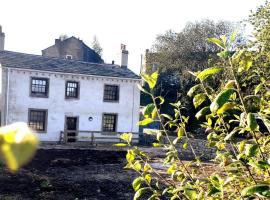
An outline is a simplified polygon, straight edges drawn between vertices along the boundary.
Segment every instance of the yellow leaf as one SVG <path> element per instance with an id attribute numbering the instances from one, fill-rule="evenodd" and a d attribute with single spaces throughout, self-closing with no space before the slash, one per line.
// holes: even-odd
<path id="1" fill-rule="evenodd" d="M 0 138 L 2 138 L 2 143 L 0 146 L 0 151 L 1 155 L 6 163 L 7 167 L 11 170 L 14 171 L 18 170 L 18 168 L 27 163 L 34 155 L 36 151 L 39 142 L 36 134 L 32 132 L 30 128 L 25 123 L 19 122 L 0 128 Z"/>

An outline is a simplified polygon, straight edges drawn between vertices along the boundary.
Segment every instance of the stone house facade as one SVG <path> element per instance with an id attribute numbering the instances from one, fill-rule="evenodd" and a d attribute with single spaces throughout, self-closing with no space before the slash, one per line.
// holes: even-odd
<path id="1" fill-rule="evenodd" d="M 46 141 L 55 142 L 60 140 L 62 131 L 69 131 L 68 141 L 89 141 L 89 133 L 83 133 L 83 131 L 92 131 L 104 137 L 114 135 L 118 132 L 138 132 L 140 128 L 136 125 L 139 120 L 140 94 L 137 84 L 141 82 L 140 77 L 135 74 L 125 66 L 121 66 L 101 63 L 103 64 L 94 63 L 35 55 L 6 51 L 2 49 L 0 52 L 0 61 L 1 65 L 0 70 L 0 97 L 1 125 L 4 125 L 20 121 L 28 123 L 31 128 L 37 132 L 41 141 Z M 128 51 L 124 51 L 125 57 Z"/>
<path id="2" fill-rule="evenodd" d="M 81 40 L 73 36 L 72 37 L 55 39 L 55 44 L 41 51 L 43 56 L 52 57 L 56 57 L 60 58 L 78 60 L 88 62 L 99 63 L 103 63 L 103 61 L 101 57 L 94 50 L 89 47 Z"/>

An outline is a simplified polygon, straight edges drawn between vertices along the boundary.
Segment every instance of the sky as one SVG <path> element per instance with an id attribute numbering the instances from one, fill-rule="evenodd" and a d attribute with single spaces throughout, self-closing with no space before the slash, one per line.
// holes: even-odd
<path id="1" fill-rule="evenodd" d="M 264 0 L 0 0 L 0 22 L 6 35 L 5 46 L 5 50 L 41 55 L 41 50 L 54 44 L 54 40 L 62 34 L 66 34 L 69 36 L 74 36 L 83 40 L 90 48 L 95 34 L 103 50 L 103 58 L 106 63 L 111 63 L 113 59 L 119 65 L 120 53 L 120 45 L 125 44 L 129 53 L 129 58 L 128 67 L 136 73 L 139 73 L 141 61 L 141 54 L 144 54 L 145 50 L 151 48 L 158 34 L 162 34 L 170 29 L 178 32 L 182 30 L 187 22 L 193 22 L 203 19 L 239 21 L 247 18 L 251 10 L 254 10 L 265 2 Z"/>

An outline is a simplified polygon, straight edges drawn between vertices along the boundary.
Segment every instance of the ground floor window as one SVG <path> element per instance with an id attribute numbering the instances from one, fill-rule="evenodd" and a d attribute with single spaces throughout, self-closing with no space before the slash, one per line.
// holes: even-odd
<path id="1" fill-rule="evenodd" d="M 103 114 L 102 125 L 102 131 L 107 132 L 115 132 L 116 130 L 117 118 L 117 114 Z"/>
<path id="2" fill-rule="evenodd" d="M 44 132 L 46 131 L 47 121 L 47 110 L 35 109 L 29 109 L 29 118 L 28 122 L 30 127 L 34 130 L 37 131 Z"/>

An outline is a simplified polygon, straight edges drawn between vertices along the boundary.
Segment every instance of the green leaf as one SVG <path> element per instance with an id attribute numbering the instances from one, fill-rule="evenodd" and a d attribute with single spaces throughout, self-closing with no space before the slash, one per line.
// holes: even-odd
<path id="1" fill-rule="evenodd" d="M 210 108 L 211 107 L 207 106 L 203 108 L 198 112 L 197 112 L 195 116 L 197 119 L 201 118 L 201 117 L 206 115 L 209 114 L 210 114 Z"/>
<path id="2" fill-rule="evenodd" d="M 206 95 L 204 93 L 200 93 L 200 94 L 195 95 L 193 99 L 193 103 L 195 107 L 196 108 L 200 106 L 206 99 Z"/>
<path id="3" fill-rule="evenodd" d="M 243 189 L 241 193 L 242 196 L 252 196 L 256 193 L 263 195 L 264 193 L 268 193 L 269 195 L 270 185 L 264 184 L 259 184 L 257 185 L 249 186 Z M 265 196 L 268 197 L 270 196 Z"/>
<path id="4" fill-rule="evenodd" d="M 204 70 L 197 75 L 197 78 L 201 79 L 199 80 L 201 81 L 205 80 L 208 76 L 216 74 L 222 71 L 223 69 L 219 67 L 210 67 L 212 68 L 208 68 Z"/>
<path id="5" fill-rule="evenodd" d="M 185 132 L 184 128 L 180 127 L 179 128 L 177 134 L 178 139 L 181 139 L 184 134 L 184 130 Z"/>
<path id="6" fill-rule="evenodd" d="M 160 96 L 159 96 L 155 98 L 157 98 L 161 101 L 159 103 L 160 105 L 164 104 L 165 100 L 164 97 Z"/>
<path id="7" fill-rule="evenodd" d="M 217 38 L 208 38 L 208 41 L 213 43 L 222 48 L 223 49 L 227 48 L 226 47 L 222 40 L 221 40 Z"/>
<path id="8" fill-rule="evenodd" d="M 231 34 L 230 39 L 230 43 L 234 42 L 236 38 L 238 32 L 236 31 L 235 31 Z"/>
<path id="9" fill-rule="evenodd" d="M 252 157 L 256 155 L 259 151 L 259 146 L 256 144 L 246 144 L 245 149 L 245 153 L 248 157 Z"/>
<path id="10" fill-rule="evenodd" d="M 222 114 L 228 110 L 229 110 L 235 107 L 236 105 L 237 104 L 230 102 L 226 102 L 228 103 L 225 103 L 222 107 L 217 110 L 217 114 L 220 115 L 218 114 Z"/>
<path id="11" fill-rule="evenodd" d="M 196 85 L 190 88 L 187 94 L 190 98 L 191 97 L 193 96 L 195 91 L 199 89 L 200 89 L 201 85 L 199 84 Z"/>
<path id="12" fill-rule="evenodd" d="M 126 159 L 128 163 L 129 161 L 129 163 L 134 161 L 135 160 L 135 156 L 133 151 L 132 150 L 128 150 L 127 154 L 126 155 Z"/>
<path id="13" fill-rule="evenodd" d="M 124 147 L 128 145 L 125 143 L 116 143 L 118 144 L 113 144 L 113 146 L 122 147 Z"/>
<path id="14" fill-rule="evenodd" d="M 195 190 L 189 188 L 185 188 L 184 190 L 184 194 L 191 200 L 196 200 L 197 198 L 197 194 Z"/>
<path id="15" fill-rule="evenodd" d="M 147 188 L 141 188 L 137 191 L 136 192 L 134 196 L 133 200 L 138 200 L 141 196 L 143 194 L 149 189 Z"/>
<path id="16" fill-rule="evenodd" d="M 141 91 L 147 94 L 150 94 L 147 90 L 143 88 L 141 84 L 137 84 L 137 86 L 139 89 Z"/>
<path id="17" fill-rule="evenodd" d="M 134 179 L 132 184 L 134 191 L 138 191 L 140 188 L 142 181 L 143 183 L 143 178 L 141 177 L 136 177 L 138 178 Z"/>
<path id="18" fill-rule="evenodd" d="M 120 135 L 120 138 L 128 143 L 130 143 L 132 140 L 132 135 L 133 137 L 132 133 L 124 133 Z"/>
<path id="19" fill-rule="evenodd" d="M 155 129 L 144 129 L 143 132 L 148 135 L 155 135 L 159 133 L 160 132 L 162 131 Z"/>
<path id="20" fill-rule="evenodd" d="M 188 147 L 188 143 L 184 143 L 183 146 L 184 149 L 187 149 Z"/>
<path id="21" fill-rule="evenodd" d="M 234 80 L 229 80 L 226 84 L 224 88 L 226 89 L 235 88 L 236 84 L 236 81 Z"/>
<path id="22" fill-rule="evenodd" d="M 231 52 L 226 50 L 225 50 L 223 51 L 222 51 L 216 54 L 219 56 L 219 57 L 225 59 L 231 56 Z"/>
<path id="23" fill-rule="evenodd" d="M 260 84 L 256 86 L 255 91 L 255 95 L 259 93 L 258 92 L 263 88 L 263 83 L 260 83 Z"/>
<path id="24" fill-rule="evenodd" d="M 247 71 L 249 70 L 252 65 L 252 60 L 248 58 L 244 58 L 246 59 L 241 60 L 239 64 L 238 72 Z"/>
<path id="25" fill-rule="evenodd" d="M 16 171 L 22 166 L 29 162 L 34 155 L 38 146 L 39 141 L 37 135 L 33 133 L 31 129 L 28 127 L 26 123 L 20 122 L 19 122 L 6 126 L 0 128 L 0 136 L 1 146 L 0 151 L 1 155 L 5 162 L 8 168 L 12 171 Z"/>
<path id="26" fill-rule="evenodd" d="M 143 116 L 146 118 L 150 118 L 152 113 L 155 108 L 155 106 L 152 102 L 151 104 L 148 104 L 143 110 Z"/>
<path id="27" fill-rule="evenodd" d="M 170 120 L 174 120 L 173 119 L 170 115 L 166 114 L 162 114 L 160 115 Z"/>
<path id="28" fill-rule="evenodd" d="M 258 129 L 258 125 L 254 114 L 252 113 L 248 113 L 247 118 L 247 125 L 250 130 L 253 131 Z"/>
<path id="29" fill-rule="evenodd" d="M 154 120 L 151 118 L 147 118 L 137 123 L 137 125 L 141 126 L 145 126 L 153 122 Z"/>
<path id="30" fill-rule="evenodd" d="M 226 89 L 220 92 L 211 104 L 210 107 L 210 109 L 212 113 L 216 113 L 220 107 L 221 108 L 225 103 L 227 103 L 230 98 L 230 97 L 235 91 L 236 90 L 229 88 L 231 89 Z"/>
<path id="31" fill-rule="evenodd" d="M 149 75 L 145 74 L 141 74 L 141 75 L 143 79 L 143 80 L 147 82 L 151 90 L 152 89 L 155 87 L 157 80 L 158 76 L 158 72 L 154 72 L 153 74 Z"/>
<path id="32" fill-rule="evenodd" d="M 151 174 L 146 174 L 144 178 L 148 184 L 150 184 L 152 179 L 152 178 Z"/>

